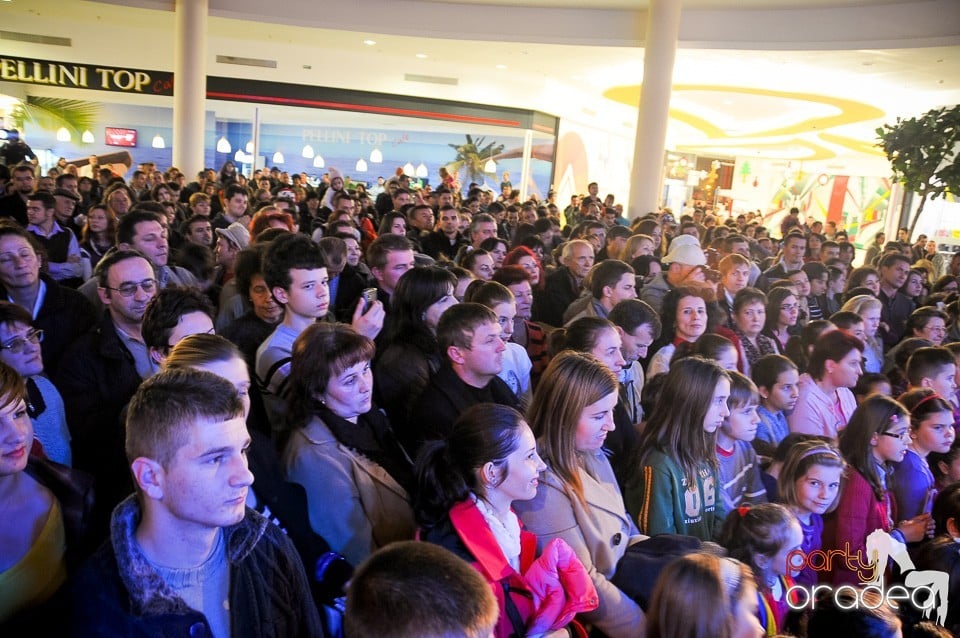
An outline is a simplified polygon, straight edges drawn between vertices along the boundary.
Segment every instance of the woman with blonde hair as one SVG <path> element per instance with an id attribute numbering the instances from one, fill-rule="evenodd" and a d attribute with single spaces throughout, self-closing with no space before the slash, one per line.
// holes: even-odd
<path id="1" fill-rule="evenodd" d="M 639 635 L 643 614 L 638 604 L 611 582 L 619 562 L 630 545 L 643 539 L 627 512 L 611 466 L 602 448 L 608 433 L 614 429 L 613 411 L 618 399 L 618 380 L 608 367 L 589 354 L 565 351 L 555 357 L 547 367 L 535 392 L 528 413 L 528 421 L 538 439 L 538 448 L 547 468 L 539 483 L 536 497 L 528 501 L 515 501 L 514 507 L 527 529 L 537 536 L 539 549 L 554 538 L 561 538 L 573 548 L 587 570 L 599 596 L 599 607 L 583 617 L 611 638 L 630 637 Z"/>
<path id="2" fill-rule="evenodd" d="M 882 302 L 872 295 L 857 295 L 846 301 L 841 308 L 841 311 L 854 312 L 862 318 L 864 323 L 864 370 L 868 373 L 881 373 L 883 365 L 883 345 L 877 335 L 881 320 Z"/>

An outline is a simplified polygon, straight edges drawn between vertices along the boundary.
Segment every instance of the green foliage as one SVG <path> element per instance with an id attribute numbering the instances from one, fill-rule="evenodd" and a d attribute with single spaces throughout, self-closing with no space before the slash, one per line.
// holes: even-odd
<path id="1" fill-rule="evenodd" d="M 493 142 L 485 144 L 485 137 L 480 137 L 475 142 L 469 133 L 466 137 L 466 143 L 461 145 L 449 144 L 447 145 L 456 150 L 457 154 L 453 162 L 447 166 L 447 170 L 455 174 L 465 171 L 470 180 L 482 182 L 484 175 L 484 164 L 504 149 L 504 145 Z"/>
<path id="2" fill-rule="evenodd" d="M 960 141 L 960 105 L 931 110 L 916 118 L 905 119 L 898 118 L 895 125 L 886 124 L 876 130 L 880 143 L 893 169 L 893 178 L 903 184 L 906 189 L 916 192 L 921 198 L 920 206 L 910 228 L 911 234 L 927 199 L 934 199 L 949 191 L 954 194 L 960 194 L 960 163 L 956 162 Z"/>
<path id="3" fill-rule="evenodd" d="M 29 124 L 46 131 L 56 131 L 63 127 L 67 128 L 75 140 L 79 140 L 83 131 L 92 129 L 96 123 L 100 104 L 86 101 L 28 96 L 26 100 L 15 107 L 12 114 L 13 126 L 22 130 Z"/>

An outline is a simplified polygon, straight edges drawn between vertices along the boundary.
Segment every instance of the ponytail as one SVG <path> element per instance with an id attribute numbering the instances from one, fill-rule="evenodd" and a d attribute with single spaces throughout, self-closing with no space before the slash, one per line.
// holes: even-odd
<path id="1" fill-rule="evenodd" d="M 418 524 L 427 530 L 442 522 L 453 505 L 466 499 L 472 493 L 481 497 L 485 494 L 478 474 L 485 464 L 492 463 L 503 466 L 505 477 L 509 471 L 505 460 L 517 447 L 525 423 L 521 414 L 508 406 L 489 403 L 482 403 L 470 407 L 460 415 L 446 439 L 430 442 L 422 449 L 416 463 L 417 493 L 414 503 L 414 511 Z"/>

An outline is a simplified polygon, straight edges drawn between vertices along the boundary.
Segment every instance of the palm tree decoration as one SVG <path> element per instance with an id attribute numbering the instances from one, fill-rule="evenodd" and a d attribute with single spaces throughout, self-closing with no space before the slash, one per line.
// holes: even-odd
<path id="1" fill-rule="evenodd" d="M 483 181 L 485 174 L 483 169 L 485 163 L 503 150 L 505 145 L 492 142 L 485 144 L 485 137 L 479 137 L 475 142 L 471 136 L 467 133 L 465 145 L 447 144 L 456 150 L 457 154 L 454 161 L 447 166 L 447 170 L 458 175 L 463 169 L 471 181 Z"/>
<path id="2" fill-rule="evenodd" d="M 25 101 L 21 101 L 14 109 L 11 115 L 13 126 L 21 130 L 28 124 L 42 130 L 57 131 L 61 128 L 65 128 L 70 132 L 73 139 L 80 140 L 83 132 L 93 128 L 99 115 L 100 105 L 92 102 L 55 98 L 28 96 Z"/>

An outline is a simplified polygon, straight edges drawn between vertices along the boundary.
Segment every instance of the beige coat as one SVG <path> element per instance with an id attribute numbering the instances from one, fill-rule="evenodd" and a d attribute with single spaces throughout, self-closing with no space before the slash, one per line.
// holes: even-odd
<path id="1" fill-rule="evenodd" d="M 283 460 L 288 479 L 303 486 L 307 494 L 309 519 L 312 529 L 327 541 L 333 550 L 343 554 L 355 567 L 376 549 L 395 541 L 413 539 L 416 528 L 408 494 L 380 465 L 339 443 L 327 426 L 315 416 L 306 427 L 293 432 L 285 451 Z"/>
<path id="2" fill-rule="evenodd" d="M 543 475 L 535 499 L 526 502 L 516 501 L 514 507 L 528 530 L 537 535 L 540 551 L 552 538 L 562 538 L 573 548 L 590 575 L 600 597 L 600 607 L 583 617 L 612 638 L 632 638 L 644 635 L 643 612 L 637 604 L 608 580 L 613 576 L 617 564 L 629 545 L 643 539 L 627 512 L 610 464 L 602 452 L 582 454 L 583 466 L 580 473 L 586 504 L 582 503 L 549 467 Z"/>

